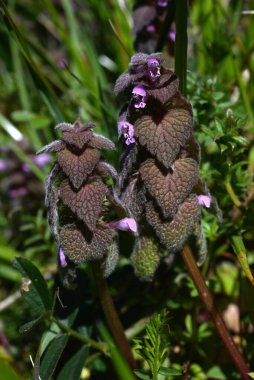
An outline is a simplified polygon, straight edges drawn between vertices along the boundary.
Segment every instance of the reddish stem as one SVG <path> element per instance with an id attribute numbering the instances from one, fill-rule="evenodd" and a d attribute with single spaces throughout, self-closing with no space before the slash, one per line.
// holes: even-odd
<path id="1" fill-rule="evenodd" d="M 225 324 L 220 314 L 215 305 L 214 301 L 213 296 L 210 291 L 206 285 L 204 280 L 193 256 L 192 252 L 187 244 L 182 251 L 182 256 L 185 263 L 188 269 L 190 275 L 198 291 L 202 301 L 210 315 L 212 319 L 218 334 L 222 341 L 236 367 L 242 376 L 242 379 L 249 380 L 250 378 L 247 373 L 251 373 L 244 359 L 235 344 L 227 329 Z"/>
<path id="2" fill-rule="evenodd" d="M 117 346 L 129 365 L 130 368 L 133 369 L 135 368 L 135 362 L 131 350 L 129 343 L 125 335 L 123 327 L 116 310 L 106 281 L 102 276 L 101 269 L 94 265 L 93 269 L 95 274 L 101 303 L 106 319 Z"/>

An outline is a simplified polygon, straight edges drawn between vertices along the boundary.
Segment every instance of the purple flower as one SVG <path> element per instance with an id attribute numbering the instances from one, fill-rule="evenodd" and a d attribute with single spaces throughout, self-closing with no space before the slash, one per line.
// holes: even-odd
<path id="1" fill-rule="evenodd" d="M 157 0 L 157 5 L 160 7 L 166 7 L 168 4 L 168 0 Z"/>
<path id="2" fill-rule="evenodd" d="M 137 85 L 139 86 L 134 87 L 132 92 L 134 100 L 135 100 L 134 107 L 137 108 L 145 108 L 146 104 L 145 100 L 146 96 L 146 92 L 142 85 Z"/>
<path id="3" fill-rule="evenodd" d="M 45 153 L 41 154 L 37 156 L 34 156 L 32 160 L 40 167 L 43 167 L 51 161 L 51 158 L 49 154 Z"/>
<path id="4" fill-rule="evenodd" d="M 68 65 L 65 59 L 63 57 L 61 60 L 60 58 L 57 62 L 58 67 L 61 69 L 66 69 L 64 68 L 68 67 Z"/>
<path id="5" fill-rule="evenodd" d="M 160 69 L 160 64 L 158 60 L 152 58 L 147 61 L 148 75 L 150 80 L 154 82 L 155 81 L 159 78 L 161 74 Z"/>
<path id="6" fill-rule="evenodd" d="M 135 143 L 134 132 L 134 126 L 128 122 L 126 121 L 119 121 L 118 124 L 118 133 L 119 137 L 122 133 L 125 139 L 126 146 L 127 145 L 131 145 L 129 144 Z"/>
<path id="7" fill-rule="evenodd" d="M 45 153 L 44 153 L 39 156 L 33 156 L 32 155 L 31 160 L 40 167 L 42 168 L 48 163 L 51 161 L 51 158 L 49 154 Z M 22 165 L 22 171 L 26 173 L 31 173 L 31 170 L 29 165 L 25 163 L 23 164 Z"/>
<path id="8" fill-rule="evenodd" d="M 0 159 L 0 172 L 3 172 L 7 170 L 7 164 L 6 160 L 2 159 Z"/>
<path id="9" fill-rule="evenodd" d="M 24 163 L 23 165 L 22 163 L 22 171 L 26 173 L 31 173 L 31 170 L 28 164 Z"/>
<path id="10" fill-rule="evenodd" d="M 172 32 L 169 32 L 168 36 L 171 41 L 175 42 L 176 37 L 176 33 L 174 31 L 170 31 Z"/>
<path id="11" fill-rule="evenodd" d="M 115 228 L 124 231 L 136 232 L 137 230 L 137 224 L 135 220 L 136 219 L 126 217 L 120 220 L 111 222 L 107 224 L 108 227 L 113 228 Z"/>
<path id="12" fill-rule="evenodd" d="M 146 27 L 146 31 L 149 33 L 154 33 L 156 29 L 154 25 L 151 24 Z"/>
<path id="13" fill-rule="evenodd" d="M 21 198 L 27 195 L 28 191 L 25 187 L 18 187 L 20 188 L 11 189 L 8 191 L 8 195 L 12 198 Z"/>
<path id="14" fill-rule="evenodd" d="M 60 247 L 59 254 L 59 258 L 61 267 L 66 267 L 67 265 L 66 257 L 63 249 L 61 248 Z"/>
<path id="15" fill-rule="evenodd" d="M 198 198 L 198 204 L 201 206 L 206 206 L 204 207 L 209 208 L 211 204 L 211 197 L 207 195 L 200 195 L 196 198 Z"/>

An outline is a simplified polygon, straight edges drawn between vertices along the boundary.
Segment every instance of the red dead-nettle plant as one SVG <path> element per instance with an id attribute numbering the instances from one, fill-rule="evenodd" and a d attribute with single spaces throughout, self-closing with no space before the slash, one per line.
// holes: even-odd
<path id="1" fill-rule="evenodd" d="M 113 271 L 118 259 L 118 246 L 116 242 L 116 235 L 115 228 L 126 230 L 135 231 L 136 227 L 135 221 L 129 218 L 125 218 L 119 221 L 109 220 L 116 210 L 123 212 L 120 204 L 117 200 L 112 189 L 107 183 L 107 177 L 115 178 L 117 174 L 114 168 L 101 157 L 100 149 L 115 149 L 114 144 L 108 139 L 93 132 L 94 123 L 81 124 L 78 119 L 74 124 L 62 123 L 55 127 L 62 132 L 62 138 L 53 142 L 42 149 L 39 153 L 56 152 L 57 156 L 56 162 L 46 181 L 46 204 L 48 211 L 48 219 L 58 248 L 60 266 L 67 269 L 68 274 L 66 284 L 75 277 L 75 273 L 72 269 L 79 264 L 97 259 L 102 261 L 102 268 L 105 278 Z"/>
<path id="2" fill-rule="evenodd" d="M 210 206 L 210 200 L 209 194 L 204 194 L 206 188 L 199 178 L 199 146 L 193 134 L 193 118 L 191 106 L 187 100 L 182 97 L 178 89 L 179 82 L 173 72 L 166 67 L 164 59 L 160 53 L 148 55 L 139 53 L 132 57 L 128 71 L 122 74 L 118 79 L 115 86 L 116 97 L 125 96 L 125 103 L 120 113 L 118 126 L 119 134 L 124 137 L 126 147 L 121 158 L 121 170 L 118 183 L 118 191 L 122 201 L 133 217 L 139 221 L 139 235 L 131 257 L 136 273 L 140 278 L 148 280 L 152 278 L 162 256 L 179 251 L 189 236 L 194 233 L 201 242 L 200 211 L 200 205 Z"/>

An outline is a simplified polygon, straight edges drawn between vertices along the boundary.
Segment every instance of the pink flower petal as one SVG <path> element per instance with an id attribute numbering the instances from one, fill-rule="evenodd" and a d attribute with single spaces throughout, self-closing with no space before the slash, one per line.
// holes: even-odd
<path id="1" fill-rule="evenodd" d="M 45 153 L 42 154 L 38 156 L 34 156 L 33 159 L 33 160 L 39 167 L 43 167 L 51 161 L 51 156 L 49 154 Z"/>
<path id="2" fill-rule="evenodd" d="M 3 172 L 7 170 L 8 166 L 6 160 L 2 159 L 0 159 L 0 172 Z"/>
<path id="3" fill-rule="evenodd" d="M 141 85 L 137 85 L 139 86 L 134 87 L 132 93 L 134 95 L 140 95 L 138 96 L 144 97 L 146 96 L 146 92 L 143 86 Z"/>
<path id="4" fill-rule="evenodd" d="M 198 198 L 198 204 L 201 206 L 206 206 L 204 207 L 209 208 L 211 204 L 211 197 L 207 195 L 199 195 Z"/>
<path id="5" fill-rule="evenodd" d="M 135 220 L 136 219 L 126 217 L 120 220 L 111 222 L 107 224 L 108 227 L 118 229 L 123 231 L 127 231 L 136 232 L 137 230 L 137 224 Z"/>
<path id="6" fill-rule="evenodd" d="M 8 194 L 10 197 L 14 199 L 15 198 L 21 198 L 27 195 L 28 194 L 28 190 L 24 187 L 20 187 L 18 188 L 10 189 L 8 192 Z"/>
<path id="7" fill-rule="evenodd" d="M 66 257 L 64 253 L 64 251 L 61 247 L 59 251 L 59 256 L 60 264 L 62 267 L 66 267 L 67 265 Z"/>

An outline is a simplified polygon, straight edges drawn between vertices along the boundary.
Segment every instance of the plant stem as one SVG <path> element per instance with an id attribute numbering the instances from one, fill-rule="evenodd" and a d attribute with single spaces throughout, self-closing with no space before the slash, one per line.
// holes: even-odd
<path id="1" fill-rule="evenodd" d="M 188 39 L 187 32 L 188 10 L 188 0 L 176 0 L 176 11 L 175 15 L 176 23 L 176 32 L 175 55 L 175 72 L 178 77 L 180 81 L 180 85 L 179 86 L 180 90 L 185 97 L 186 95 L 186 83 L 187 61 L 187 57 Z"/>
<path id="2" fill-rule="evenodd" d="M 185 245 L 181 253 L 190 275 L 199 293 L 201 299 L 212 319 L 215 326 L 216 330 L 236 367 L 242 376 L 242 379 L 247 380 L 249 379 L 248 373 L 251 373 L 244 359 L 235 344 L 227 329 L 225 324 L 220 314 L 215 305 L 213 297 L 204 280 L 202 276 L 194 258 L 191 250 L 188 245 Z"/>
<path id="3" fill-rule="evenodd" d="M 131 352 L 131 349 L 128 341 L 125 335 L 123 327 L 116 310 L 106 281 L 102 276 L 100 267 L 98 267 L 97 263 L 94 263 L 93 268 L 96 279 L 99 294 L 102 307 L 108 324 L 115 341 L 119 349 L 129 365 L 131 369 L 135 369 L 135 362 Z"/>
<path id="4" fill-rule="evenodd" d="M 225 183 L 225 186 L 228 193 L 235 206 L 238 208 L 241 207 L 241 203 L 239 199 L 235 193 L 233 189 L 229 179 L 227 179 Z"/>
<path id="5" fill-rule="evenodd" d="M 84 343 L 104 353 L 106 353 L 108 349 L 106 344 L 104 343 L 99 343 L 78 333 L 74 330 L 67 326 L 61 322 L 56 318 L 52 316 L 51 319 L 53 322 L 57 324 L 60 328 L 60 329 L 79 340 Z"/>

